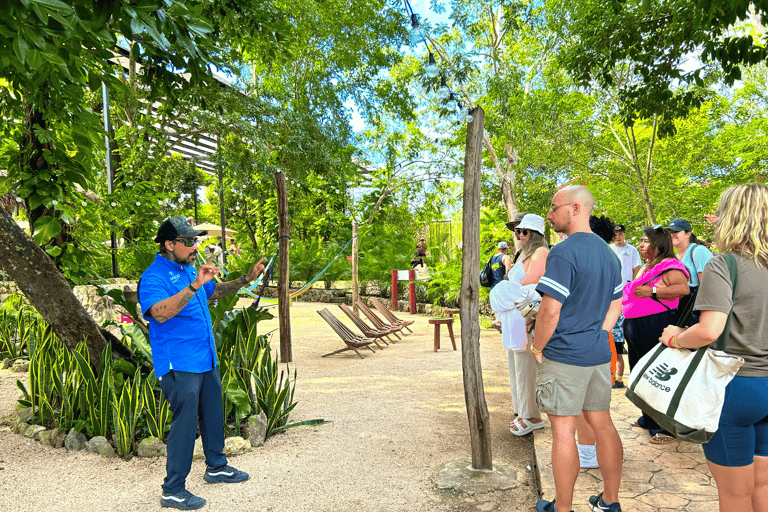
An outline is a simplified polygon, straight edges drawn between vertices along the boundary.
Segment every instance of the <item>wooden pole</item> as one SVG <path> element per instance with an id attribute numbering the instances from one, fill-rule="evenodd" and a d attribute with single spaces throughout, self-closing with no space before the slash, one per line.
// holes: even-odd
<path id="1" fill-rule="evenodd" d="M 479 222 L 481 175 L 480 171 L 484 128 L 484 110 L 477 106 L 472 114 L 473 120 L 467 126 L 463 196 L 462 241 L 463 250 L 462 259 L 462 279 L 460 305 L 463 377 L 465 398 L 469 423 L 472 458 L 472 468 L 478 470 L 493 470 L 489 412 L 485 401 L 479 346 L 480 327 L 479 322 L 479 278 L 480 262 L 479 239 Z"/>
<path id="2" fill-rule="evenodd" d="M 281 362 L 285 363 L 292 362 L 291 327 L 290 322 L 289 275 L 289 236 L 290 230 L 285 175 L 281 172 L 275 172 L 275 179 L 278 201 L 279 264 L 278 291 L 278 307 L 280 342 L 280 354 Z"/>
<path id="3" fill-rule="evenodd" d="M 352 234 L 353 238 L 352 243 L 352 294 L 353 310 L 358 313 L 358 308 L 357 303 L 359 299 L 358 261 L 358 222 L 354 221 L 352 227 Z"/>

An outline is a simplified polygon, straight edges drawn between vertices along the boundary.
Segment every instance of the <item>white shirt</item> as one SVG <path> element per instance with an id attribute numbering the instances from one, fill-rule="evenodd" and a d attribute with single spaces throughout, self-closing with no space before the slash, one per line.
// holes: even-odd
<path id="1" fill-rule="evenodd" d="M 611 248 L 620 260 L 621 266 L 622 283 L 626 283 L 633 280 L 633 269 L 642 263 L 638 250 L 630 244 L 619 247 L 614 244 L 610 244 Z"/>

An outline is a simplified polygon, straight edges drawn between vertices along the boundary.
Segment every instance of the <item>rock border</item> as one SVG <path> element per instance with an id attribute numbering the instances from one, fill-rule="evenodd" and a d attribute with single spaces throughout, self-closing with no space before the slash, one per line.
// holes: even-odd
<path id="1" fill-rule="evenodd" d="M 0 419 L 0 425 L 9 427 L 12 432 L 37 441 L 44 445 L 56 448 L 64 448 L 69 451 L 85 451 L 99 455 L 106 458 L 118 458 L 117 453 L 109 440 L 102 436 L 95 436 L 88 440 L 85 435 L 72 428 L 67 432 L 57 429 L 47 429 L 43 426 L 29 423 L 32 416 L 32 407 L 18 407 L 15 413 Z M 258 415 L 248 417 L 243 432 L 244 437 L 240 436 L 226 437 L 223 452 L 228 458 L 250 452 L 255 448 L 263 446 L 265 442 L 267 423 L 266 416 L 262 410 Z M 162 457 L 167 456 L 167 446 L 161 439 L 154 437 L 148 437 L 140 441 L 131 457 L 135 456 L 143 458 Z M 193 460 L 204 458 L 202 440 L 199 436 L 195 442 Z"/>

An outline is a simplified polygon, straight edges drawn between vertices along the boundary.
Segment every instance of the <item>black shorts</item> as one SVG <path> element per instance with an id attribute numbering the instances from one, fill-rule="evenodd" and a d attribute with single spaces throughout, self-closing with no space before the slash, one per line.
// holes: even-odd
<path id="1" fill-rule="evenodd" d="M 624 343 L 622 342 L 615 342 L 615 346 L 617 355 L 621 355 L 625 353 L 624 348 Z"/>

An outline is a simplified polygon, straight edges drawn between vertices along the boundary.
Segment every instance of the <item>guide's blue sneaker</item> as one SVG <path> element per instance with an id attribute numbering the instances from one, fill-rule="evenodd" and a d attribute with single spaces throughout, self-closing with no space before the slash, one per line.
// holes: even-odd
<path id="1" fill-rule="evenodd" d="M 167 494 L 163 493 L 161 497 L 161 507 L 174 508 L 182 510 L 195 510 L 201 508 L 206 504 L 206 500 L 196 496 L 187 490 L 184 490 L 176 494 Z"/>
<path id="2" fill-rule="evenodd" d="M 204 480 L 209 483 L 218 483 L 222 482 L 229 483 L 235 483 L 244 481 L 249 479 L 248 473 L 236 469 L 227 465 L 219 468 L 213 468 L 207 467 L 204 476 Z"/>
<path id="3" fill-rule="evenodd" d="M 539 500 L 536 504 L 536 512 L 558 512 L 555 506 L 555 499 L 550 502 L 545 500 Z M 574 511 L 569 511 L 572 512 Z"/>
<path id="4" fill-rule="evenodd" d="M 621 508 L 618 502 L 607 504 L 602 498 L 603 492 L 598 495 L 589 497 L 589 503 L 593 512 L 621 512 Z"/>

